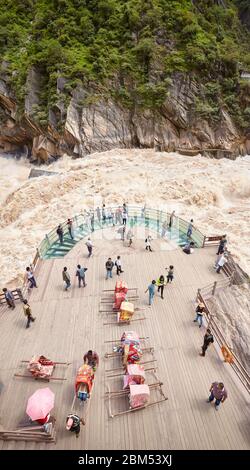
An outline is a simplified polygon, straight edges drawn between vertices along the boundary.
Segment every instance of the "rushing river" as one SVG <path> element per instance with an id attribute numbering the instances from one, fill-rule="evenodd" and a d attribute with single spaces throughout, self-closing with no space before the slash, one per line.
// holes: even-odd
<path id="1" fill-rule="evenodd" d="M 28 179 L 31 166 L 27 161 L 1 157 L 0 228 L 0 239 L 1 261 L 0 282 L 1 286 L 10 281 L 18 282 L 25 267 L 33 258 L 36 249 L 46 232 L 50 231 L 57 223 L 80 212 L 85 208 L 93 206 L 93 199 L 96 203 L 119 204 L 125 200 L 129 203 L 142 204 L 146 203 L 149 207 L 163 207 L 169 211 L 175 209 L 177 214 L 188 220 L 193 218 L 196 226 L 205 234 L 228 234 L 229 248 L 244 269 L 250 272 L 250 156 L 239 158 L 235 161 L 210 159 L 199 156 L 189 157 L 173 153 L 155 152 L 151 150 L 114 150 L 105 153 L 93 154 L 84 159 L 74 160 L 66 157 L 43 169 L 54 171 L 57 175 Z"/>

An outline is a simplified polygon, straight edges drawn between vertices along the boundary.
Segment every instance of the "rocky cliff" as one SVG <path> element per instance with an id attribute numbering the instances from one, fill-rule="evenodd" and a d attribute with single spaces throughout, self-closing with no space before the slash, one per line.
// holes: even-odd
<path id="1" fill-rule="evenodd" d="M 202 93 L 200 86 L 191 78 L 182 74 L 175 75 L 169 88 L 168 96 L 160 109 L 154 111 L 149 109 L 143 110 L 135 106 L 133 110 L 126 108 L 111 98 L 107 98 L 95 94 L 92 100 L 93 93 L 79 86 L 73 91 L 70 101 L 66 109 L 60 102 L 60 95 L 63 91 L 63 81 L 59 79 L 57 88 L 58 102 L 49 115 L 49 124 L 46 130 L 36 123 L 32 116 L 33 106 L 39 106 L 39 73 L 32 69 L 27 80 L 28 90 L 25 101 L 25 113 L 19 117 L 14 95 L 13 95 L 4 80 L 0 80 L 0 147 L 4 152 L 25 153 L 31 160 L 39 162 L 50 161 L 57 158 L 65 152 L 78 158 L 92 152 L 110 150 L 114 148 L 152 148 L 163 151 L 173 151 L 178 150 L 192 154 L 202 152 L 216 158 L 226 157 L 233 158 L 240 154 L 250 153 L 250 131 L 243 134 L 236 127 L 228 112 L 222 108 L 220 121 L 217 126 L 212 126 L 209 122 L 199 117 L 194 111 L 196 97 Z M 64 127 L 59 132 L 57 117 L 61 118 L 61 113 L 65 113 Z"/>

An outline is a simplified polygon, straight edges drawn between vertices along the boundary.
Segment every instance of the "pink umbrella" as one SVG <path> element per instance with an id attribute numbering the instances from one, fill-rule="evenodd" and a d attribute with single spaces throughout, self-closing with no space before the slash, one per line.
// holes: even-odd
<path id="1" fill-rule="evenodd" d="M 33 421 L 38 419 L 42 419 L 46 417 L 49 412 L 53 409 L 54 405 L 54 398 L 55 396 L 53 392 L 48 388 L 39 389 L 29 398 L 26 410 L 26 412 Z"/>

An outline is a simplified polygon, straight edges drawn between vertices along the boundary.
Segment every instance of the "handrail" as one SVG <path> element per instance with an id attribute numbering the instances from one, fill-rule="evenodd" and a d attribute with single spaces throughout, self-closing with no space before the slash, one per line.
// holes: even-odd
<path id="1" fill-rule="evenodd" d="M 159 224 L 159 230 L 164 218 L 168 223 L 170 219 L 170 214 L 160 209 L 144 208 L 140 206 L 128 206 L 128 212 L 129 218 L 138 217 L 145 220 L 149 219 Z M 54 242 L 58 240 L 58 236 L 56 232 L 56 227 L 49 232 L 39 246 L 39 251 L 42 258 Z M 88 218 L 90 214 L 89 213 L 85 214 L 81 213 L 75 216 L 74 220 L 77 224 L 78 229 L 81 226 L 82 229 L 85 225 L 89 230 L 89 234 L 91 231 L 91 229 Z M 204 241 L 205 237 L 200 230 L 195 227 L 193 227 L 192 239 L 197 245 L 201 247 L 204 245 Z M 187 230 L 189 223 L 180 217 L 174 216 L 174 222 L 173 226 L 181 228 L 183 232 Z M 115 211 L 122 206 L 111 206 L 107 207 L 113 211 Z M 61 225 L 63 229 L 67 229 L 67 221 L 63 221 L 60 225 Z"/>
<path id="2" fill-rule="evenodd" d="M 212 329 L 215 338 L 220 348 L 224 345 L 230 351 L 233 357 L 234 361 L 230 364 L 236 374 L 245 388 L 250 395 L 250 376 L 248 372 L 244 367 L 238 358 L 233 352 L 229 346 L 216 321 L 208 306 L 204 297 L 204 288 L 202 289 L 198 289 L 196 300 L 200 301 L 204 304 L 205 308 L 205 313 L 208 323 L 208 327 Z"/>

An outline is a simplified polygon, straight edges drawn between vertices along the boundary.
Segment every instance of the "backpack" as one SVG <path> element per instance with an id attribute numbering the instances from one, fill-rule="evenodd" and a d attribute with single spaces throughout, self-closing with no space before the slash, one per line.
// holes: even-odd
<path id="1" fill-rule="evenodd" d="M 84 268 L 80 268 L 78 272 L 79 272 L 79 275 L 82 279 L 84 277 L 85 273 L 85 269 Z"/>

